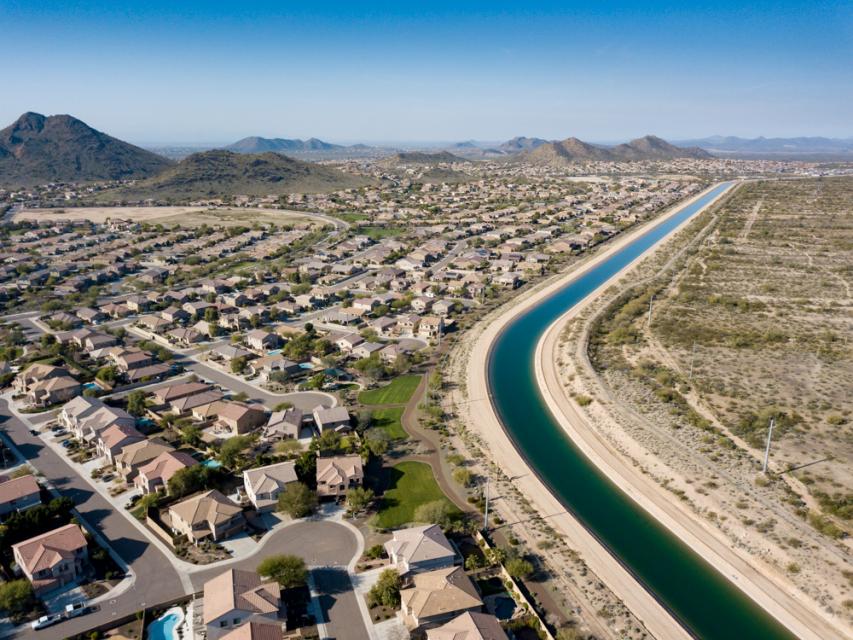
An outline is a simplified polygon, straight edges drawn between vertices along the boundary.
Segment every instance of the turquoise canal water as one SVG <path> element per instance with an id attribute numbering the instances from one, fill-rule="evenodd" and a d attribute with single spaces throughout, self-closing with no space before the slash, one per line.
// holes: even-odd
<path id="1" fill-rule="evenodd" d="M 756 640 L 791 639 L 792 635 L 709 564 L 694 553 L 614 485 L 574 446 L 550 413 L 539 391 L 534 371 L 534 353 L 540 337 L 556 319 L 653 246 L 667 234 L 732 185 L 725 182 L 649 230 L 615 254 L 518 317 L 504 329 L 493 346 L 489 364 L 489 386 L 498 415 L 517 448 L 552 492 L 681 623 L 693 636 L 707 640 Z"/>

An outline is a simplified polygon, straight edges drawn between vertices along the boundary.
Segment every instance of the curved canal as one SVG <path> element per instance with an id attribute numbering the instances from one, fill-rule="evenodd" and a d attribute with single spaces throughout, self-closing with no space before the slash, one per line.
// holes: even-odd
<path id="1" fill-rule="evenodd" d="M 572 443 L 550 413 L 539 391 L 534 370 L 534 356 L 538 340 L 554 321 L 731 186 L 724 182 L 666 220 L 651 228 L 622 249 L 512 321 L 499 336 L 491 350 L 488 370 L 489 386 L 499 418 L 519 451 L 563 505 L 578 518 L 693 635 L 704 640 L 730 640 L 735 638 L 790 639 L 792 635 L 710 565 L 692 551 L 608 480 Z"/>

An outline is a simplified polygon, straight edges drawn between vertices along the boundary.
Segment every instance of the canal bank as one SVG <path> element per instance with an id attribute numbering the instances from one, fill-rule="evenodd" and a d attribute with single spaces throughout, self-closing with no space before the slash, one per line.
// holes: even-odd
<path id="1" fill-rule="evenodd" d="M 672 612 L 698 637 L 790 637 L 785 630 L 616 488 L 568 441 L 539 394 L 533 366 L 535 349 L 540 338 L 553 322 L 727 190 L 728 185 L 720 185 L 679 206 L 577 266 L 572 272 L 521 296 L 516 306 L 481 331 L 472 349 L 468 376 L 469 414 L 478 431 L 487 438 L 493 458 L 552 525 L 568 536 L 571 545 L 656 637 L 688 637 L 673 621 Z M 488 364 L 496 408 L 507 427 L 505 433 L 492 410 L 484 371 L 491 344 L 495 344 Z M 612 550 L 621 562 L 605 551 L 604 546 Z"/>

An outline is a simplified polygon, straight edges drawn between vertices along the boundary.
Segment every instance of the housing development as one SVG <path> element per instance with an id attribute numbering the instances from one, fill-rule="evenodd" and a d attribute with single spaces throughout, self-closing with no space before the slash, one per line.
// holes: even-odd
<path id="1" fill-rule="evenodd" d="M 37 3 L 0 1 L 0 66 L 5 71 L 0 113 L 0 640 L 848 640 L 853 637 L 853 93 L 850 3 L 581 3 L 107 2 Z"/>

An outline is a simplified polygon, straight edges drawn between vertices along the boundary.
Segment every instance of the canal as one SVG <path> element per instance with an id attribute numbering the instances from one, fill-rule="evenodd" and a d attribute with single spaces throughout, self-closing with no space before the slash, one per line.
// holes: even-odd
<path id="1" fill-rule="evenodd" d="M 726 183 L 717 186 L 664 221 L 654 226 L 613 255 L 513 320 L 501 333 L 491 349 L 488 374 L 490 391 L 500 420 L 519 451 L 562 504 L 597 537 L 680 622 L 693 635 L 704 640 L 760 639 L 764 640 L 789 639 L 793 637 L 786 629 L 610 482 L 572 443 L 550 413 L 539 391 L 534 371 L 534 356 L 538 340 L 555 320 L 652 247 L 670 232 L 731 186 Z"/>

